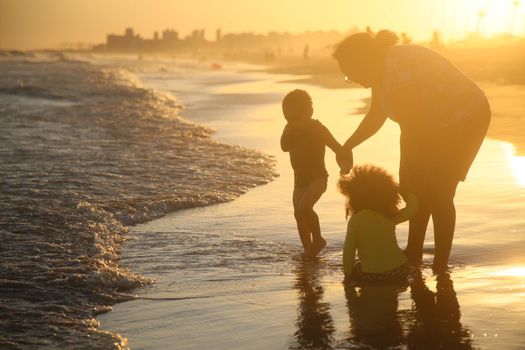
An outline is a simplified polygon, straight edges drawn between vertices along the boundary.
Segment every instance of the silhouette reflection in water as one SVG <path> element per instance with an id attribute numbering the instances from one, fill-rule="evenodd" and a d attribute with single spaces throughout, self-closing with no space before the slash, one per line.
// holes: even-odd
<path id="1" fill-rule="evenodd" d="M 409 333 L 407 337 L 407 343 L 411 349 L 472 349 L 472 342 L 469 330 L 463 327 L 460 321 L 461 314 L 459 305 L 450 275 L 448 273 L 444 273 L 437 276 L 436 293 L 429 290 L 421 273 L 417 273 L 414 277 L 411 286 L 411 297 L 414 302 L 413 318 L 413 322 L 409 329 Z"/>
<path id="2" fill-rule="evenodd" d="M 347 348 L 364 348 L 371 349 L 396 348 L 400 346 L 409 349 L 472 349 L 472 342 L 469 330 L 463 327 L 460 321 L 460 307 L 449 274 L 442 274 L 437 276 L 436 292 L 432 292 L 427 286 L 421 272 L 417 271 L 411 278 L 410 287 L 410 296 L 412 300 L 412 306 L 405 310 L 398 310 L 400 293 L 406 293 L 408 285 L 372 285 L 354 286 L 350 284 L 345 284 L 345 293 L 350 321 L 350 329 Z"/>
<path id="3" fill-rule="evenodd" d="M 296 324 L 297 329 L 294 335 L 296 343 L 289 348 L 308 349 L 331 349 L 334 341 L 335 329 L 334 322 L 330 314 L 330 304 L 322 301 L 324 292 L 321 282 L 322 273 L 321 268 L 321 264 L 318 259 L 306 258 L 299 258 L 295 269 L 296 277 L 296 281 L 294 286 L 297 290 L 299 299 L 297 319 Z"/>
<path id="4" fill-rule="evenodd" d="M 358 287 L 345 283 L 345 292 L 350 320 L 350 344 L 363 347 L 382 348 L 393 347 L 404 343 L 404 339 L 402 327 L 400 319 L 398 315 L 398 297 L 400 293 L 406 290 L 406 286 L 395 285 L 391 284 L 383 285 L 368 285 Z"/>

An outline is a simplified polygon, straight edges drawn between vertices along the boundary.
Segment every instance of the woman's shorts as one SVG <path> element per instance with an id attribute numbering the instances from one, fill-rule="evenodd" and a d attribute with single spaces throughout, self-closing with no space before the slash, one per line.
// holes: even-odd
<path id="1" fill-rule="evenodd" d="M 399 175 L 401 187 L 425 183 L 434 183 L 440 179 L 464 181 L 486 135 L 490 121 L 490 107 L 486 101 L 474 112 L 476 116 L 458 124 L 422 134 L 420 130 L 402 129 L 400 140 L 400 166 Z"/>

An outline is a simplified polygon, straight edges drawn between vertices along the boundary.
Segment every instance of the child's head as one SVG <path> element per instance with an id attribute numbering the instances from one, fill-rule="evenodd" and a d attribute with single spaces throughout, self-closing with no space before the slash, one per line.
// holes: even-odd
<path id="1" fill-rule="evenodd" d="M 285 119 L 289 122 L 299 122 L 311 118 L 313 114 L 313 110 L 312 101 L 310 95 L 304 90 L 297 89 L 288 93 L 284 98 L 282 102 L 282 108 Z"/>
<path id="2" fill-rule="evenodd" d="M 341 176 L 338 185 L 339 190 L 346 198 L 346 204 L 345 206 L 347 218 L 350 214 L 354 214 L 364 209 L 374 210 L 389 218 L 393 217 L 398 211 L 398 205 L 400 201 L 399 186 L 392 176 L 385 169 L 371 165 L 362 165 L 360 166 L 354 166 L 350 174 Z"/>

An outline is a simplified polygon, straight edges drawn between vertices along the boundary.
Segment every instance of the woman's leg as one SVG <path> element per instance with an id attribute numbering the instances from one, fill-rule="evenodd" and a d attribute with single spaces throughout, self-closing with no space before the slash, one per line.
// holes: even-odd
<path id="1" fill-rule="evenodd" d="M 318 216 L 313 209 L 314 206 L 326 190 L 327 186 L 327 180 L 324 178 L 318 178 L 311 182 L 304 192 L 302 194 L 295 208 L 296 212 L 296 218 L 299 218 L 299 222 L 304 222 L 309 229 L 309 233 L 311 233 L 312 243 L 309 253 L 313 256 L 317 255 L 322 250 L 326 244 L 326 242 L 321 235 L 320 225 Z"/>
<path id="2" fill-rule="evenodd" d="M 427 228 L 430 217 L 430 205 L 427 191 L 425 187 L 426 159 L 423 150 L 423 143 L 418 132 L 410 129 L 402 128 L 400 140 L 400 168 L 399 172 L 400 186 L 401 193 L 412 193 L 416 195 L 418 199 L 418 209 L 414 217 L 409 220 L 409 231 L 407 245 L 404 252 L 410 263 L 415 264 L 419 263 L 422 259 L 424 242 Z"/>
<path id="3" fill-rule="evenodd" d="M 446 269 L 454 235 L 456 216 L 454 201 L 456 189 L 459 181 L 465 179 L 469 169 L 478 152 L 486 134 L 490 121 L 490 110 L 487 100 L 480 104 L 478 111 L 472 113 L 478 117 L 467 120 L 464 124 L 452 126 L 426 135 L 408 128 L 402 128 L 401 136 L 400 183 L 401 189 L 409 192 L 413 191 L 417 194 L 419 201 L 418 214 L 409 222 L 409 234 L 407 247 L 405 253 L 410 262 L 421 261 L 426 230 L 430 215 L 433 219 L 435 243 L 434 270 L 440 272 Z"/>
<path id="4" fill-rule="evenodd" d="M 453 178 L 438 182 L 432 187 L 429 194 L 434 230 L 434 234 L 435 248 L 433 266 L 434 272 L 438 273 L 443 272 L 447 269 L 447 265 L 452 245 L 454 235 L 456 219 L 456 212 L 454 202 L 455 193 L 459 181 Z"/>
<path id="5" fill-rule="evenodd" d="M 490 121 L 490 109 L 486 100 L 475 113 L 478 117 L 467 121 L 463 124 L 444 130 L 441 135 L 437 137 L 434 150 L 433 161 L 430 166 L 427 178 L 431 213 L 434 226 L 435 248 L 433 267 L 434 272 L 438 273 L 446 271 L 454 235 L 456 219 L 456 212 L 454 202 L 455 193 L 459 182 L 465 179 L 485 137 Z M 439 140 L 447 140 L 447 143 L 440 143 Z"/>
<path id="6" fill-rule="evenodd" d="M 407 245 L 404 253 L 408 260 L 412 264 L 416 264 L 421 261 L 423 254 L 423 248 L 430 215 L 430 205 L 427 194 L 421 193 L 415 193 L 418 197 L 418 210 L 415 216 L 409 220 L 409 231 Z"/>

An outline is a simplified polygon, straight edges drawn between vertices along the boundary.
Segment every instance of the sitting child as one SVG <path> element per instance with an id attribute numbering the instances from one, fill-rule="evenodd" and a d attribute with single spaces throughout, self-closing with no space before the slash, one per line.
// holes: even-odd
<path id="1" fill-rule="evenodd" d="M 352 167 L 350 174 L 341 177 L 338 183 L 339 190 L 346 198 L 346 218 L 351 214 L 348 224 L 343 254 L 343 262 L 345 279 L 359 280 L 367 282 L 400 280 L 406 277 L 408 272 L 408 266 L 407 259 L 398 245 L 395 232 L 395 225 L 408 220 L 417 212 L 417 198 L 411 194 L 402 196 L 406 203 L 406 207 L 402 209 L 397 209 L 400 201 L 399 187 L 392 176 L 382 168 L 370 165 Z M 359 262 L 354 263 L 356 251 L 359 257 Z"/>
<path id="2" fill-rule="evenodd" d="M 294 213 L 300 238 L 306 254 L 315 257 L 326 245 L 326 241 L 321 235 L 319 219 L 313 208 L 322 195 L 326 191 L 328 174 L 324 164 L 325 146 L 329 147 L 336 153 L 340 151 L 341 146 L 331 134 L 327 128 L 318 121 L 312 118 L 313 112 L 312 100 L 308 93 L 303 90 L 296 89 L 285 96 L 282 103 L 283 114 L 287 122 L 281 137 L 281 147 L 284 152 L 289 152 L 291 164 L 294 171 L 294 186 L 293 199 Z"/>

